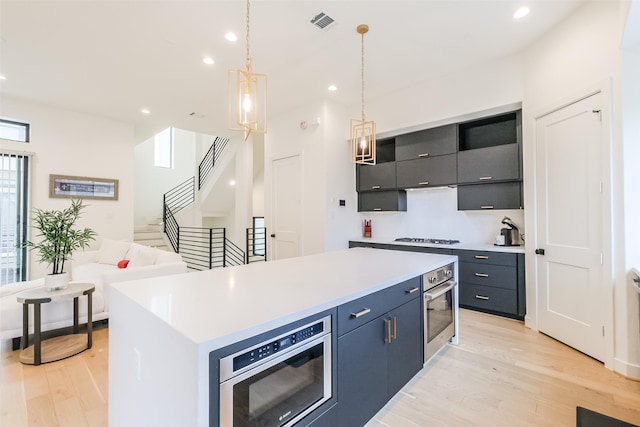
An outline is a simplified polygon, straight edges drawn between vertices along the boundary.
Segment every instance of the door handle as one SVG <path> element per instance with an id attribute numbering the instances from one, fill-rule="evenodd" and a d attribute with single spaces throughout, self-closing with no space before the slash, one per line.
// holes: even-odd
<path id="1" fill-rule="evenodd" d="M 367 314 L 371 312 L 371 309 L 367 308 L 364 308 L 364 309 L 356 313 L 351 313 L 350 317 L 353 318 L 358 318 Z"/>
<path id="2" fill-rule="evenodd" d="M 489 300 L 489 297 L 480 295 L 475 295 L 476 300 L 477 299 L 484 300 Z"/>
<path id="3" fill-rule="evenodd" d="M 545 255 L 545 251 L 546 250 L 542 249 L 539 248 L 535 250 L 535 254 L 540 255 Z"/>
<path id="4" fill-rule="evenodd" d="M 421 158 L 422 158 L 430 156 L 429 155 L 429 153 L 422 153 L 417 156 Z"/>
<path id="5" fill-rule="evenodd" d="M 381 188 L 381 186 L 377 185 L 370 187 L 374 190 L 377 190 Z"/>
<path id="6" fill-rule="evenodd" d="M 389 319 L 384 319 L 384 320 L 386 327 L 386 333 L 385 340 L 384 338 L 385 343 L 391 343 L 391 320 Z"/>
<path id="7" fill-rule="evenodd" d="M 484 273 L 477 273 L 476 271 L 475 276 L 477 277 L 481 277 L 485 278 L 490 276 L 489 275 Z"/>
<path id="8" fill-rule="evenodd" d="M 271 234 L 270 236 L 271 238 L 275 238 L 277 236 L 275 234 Z"/>
<path id="9" fill-rule="evenodd" d="M 417 287 L 416 287 L 406 290 L 405 291 L 406 294 L 411 294 L 416 292 L 420 289 Z"/>
<path id="10" fill-rule="evenodd" d="M 429 185 L 429 181 L 423 181 L 421 182 L 417 183 L 420 185 Z"/>
<path id="11" fill-rule="evenodd" d="M 397 316 L 393 316 L 393 333 L 391 337 L 393 339 L 397 339 Z"/>
<path id="12" fill-rule="evenodd" d="M 474 256 L 475 259 L 489 259 L 489 256 L 475 255 L 477 256 Z"/>
<path id="13" fill-rule="evenodd" d="M 495 207 L 492 205 L 483 205 L 482 204 L 481 209 L 492 209 Z"/>

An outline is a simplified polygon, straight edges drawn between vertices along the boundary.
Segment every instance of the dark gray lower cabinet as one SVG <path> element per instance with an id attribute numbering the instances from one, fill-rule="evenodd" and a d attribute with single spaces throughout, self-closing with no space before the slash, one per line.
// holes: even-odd
<path id="1" fill-rule="evenodd" d="M 307 425 L 307 427 L 335 427 L 338 423 L 338 409 L 337 404 L 326 411 L 316 419 Z"/>
<path id="2" fill-rule="evenodd" d="M 458 210 L 480 210 L 503 209 L 521 209 L 523 205 L 522 200 L 522 182 L 505 182 L 503 183 L 473 184 L 465 185 L 459 185 L 457 189 L 458 205 Z"/>
<path id="3" fill-rule="evenodd" d="M 350 427 L 362 426 L 378 412 L 422 367 L 421 298 L 414 298 L 408 302 L 386 313 L 343 335 L 338 338 L 338 426 Z"/>
<path id="4" fill-rule="evenodd" d="M 455 250 L 453 254 L 459 256 L 459 303 L 462 307 L 523 320 L 526 313 L 524 262 L 524 254 L 491 252 L 487 251 Z"/>

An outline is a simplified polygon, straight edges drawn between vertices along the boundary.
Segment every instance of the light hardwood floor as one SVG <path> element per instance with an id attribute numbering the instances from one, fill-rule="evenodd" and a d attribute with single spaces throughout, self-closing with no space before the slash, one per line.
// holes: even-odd
<path id="1" fill-rule="evenodd" d="M 422 371 L 368 423 L 366 427 L 485 426 L 575 426 L 575 412 L 578 405 L 636 424 L 640 425 L 640 382 L 629 380 L 608 370 L 600 363 L 548 337 L 525 328 L 521 322 L 461 309 L 460 318 L 460 346 L 448 346 L 432 359 Z M 107 404 L 108 330 L 95 331 L 93 348 L 69 359 L 35 367 L 18 363 L 18 353 L 3 348 L 0 369 L 0 427 L 40 426 L 105 426 L 107 422 Z"/>

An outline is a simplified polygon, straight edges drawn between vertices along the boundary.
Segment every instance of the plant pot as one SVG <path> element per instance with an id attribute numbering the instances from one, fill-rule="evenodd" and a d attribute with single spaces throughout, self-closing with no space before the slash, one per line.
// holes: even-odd
<path id="1" fill-rule="evenodd" d="M 60 290 L 66 288 L 69 282 L 69 273 L 61 273 L 59 274 L 50 274 L 45 276 L 45 288 L 49 291 Z"/>

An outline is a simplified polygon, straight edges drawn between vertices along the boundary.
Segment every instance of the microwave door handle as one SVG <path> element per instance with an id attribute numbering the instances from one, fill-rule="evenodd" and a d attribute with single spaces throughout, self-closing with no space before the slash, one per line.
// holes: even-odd
<path id="1" fill-rule="evenodd" d="M 433 292 L 425 292 L 425 298 L 427 301 L 431 301 L 441 296 L 452 289 L 455 285 L 456 287 L 456 282 L 454 281 L 449 281 L 444 285 L 434 289 Z"/>

